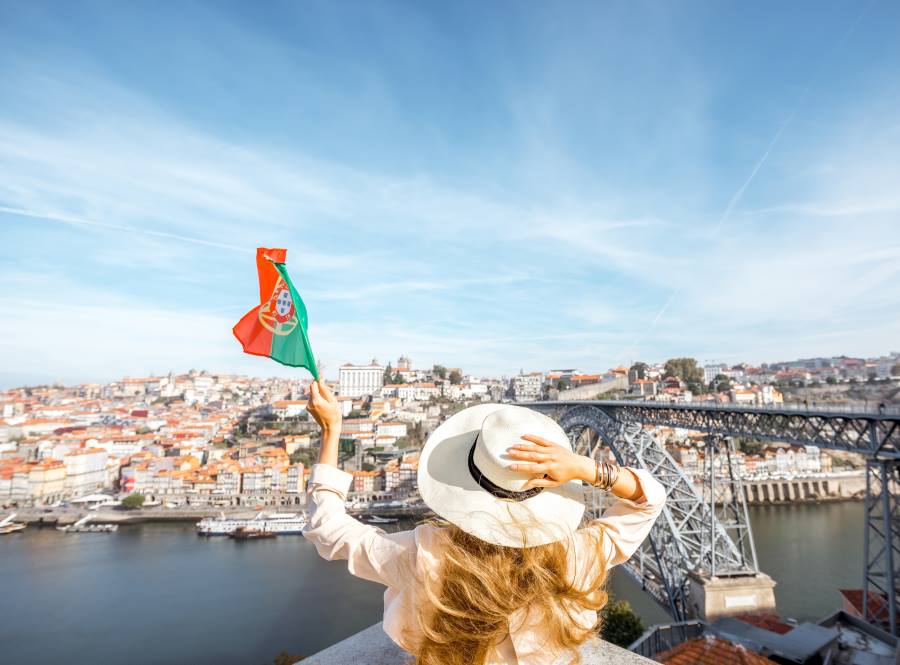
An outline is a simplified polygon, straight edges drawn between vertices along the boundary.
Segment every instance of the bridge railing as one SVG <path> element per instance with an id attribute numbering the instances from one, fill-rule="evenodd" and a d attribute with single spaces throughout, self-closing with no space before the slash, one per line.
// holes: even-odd
<path id="1" fill-rule="evenodd" d="M 683 402 L 671 402 L 667 401 L 634 399 L 635 400 L 615 400 L 587 401 L 583 402 L 599 406 L 644 407 L 696 409 L 705 409 L 723 411 L 770 412 L 790 411 L 795 412 L 831 414 L 843 414 L 861 417 L 867 417 L 883 415 L 900 415 L 900 406 L 890 405 L 873 405 L 867 408 L 854 404 L 821 404 L 817 402 L 793 402 L 778 404 L 741 404 L 699 401 Z M 553 402 L 554 405 L 565 406 L 580 403 L 579 402 Z"/>
<path id="2" fill-rule="evenodd" d="M 628 647 L 629 651 L 653 660 L 658 655 L 686 641 L 693 639 L 702 635 L 706 629 L 706 623 L 700 620 L 690 620 L 669 624 L 653 626 L 644 632 L 641 637 Z"/>

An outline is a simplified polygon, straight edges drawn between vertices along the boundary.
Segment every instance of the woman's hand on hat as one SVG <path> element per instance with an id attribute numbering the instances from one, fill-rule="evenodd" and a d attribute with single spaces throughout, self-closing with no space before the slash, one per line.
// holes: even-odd
<path id="1" fill-rule="evenodd" d="M 331 389 L 320 379 L 310 384 L 310 395 L 307 405 L 307 410 L 325 432 L 336 432 L 340 430 L 342 414 L 340 404 Z"/>
<path id="2" fill-rule="evenodd" d="M 523 435 L 522 439 L 531 443 L 516 443 L 507 450 L 509 455 L 524 462 L 517 462 L 508 466 L 512 470 L 527 473 L 533 476 L 521 488 L 525 490 L 535 487 L 555 487 L 572 480 L 594 481 L 595 465 L 591 459 L 577 454 L 556 444 L 534 435 Z"/>

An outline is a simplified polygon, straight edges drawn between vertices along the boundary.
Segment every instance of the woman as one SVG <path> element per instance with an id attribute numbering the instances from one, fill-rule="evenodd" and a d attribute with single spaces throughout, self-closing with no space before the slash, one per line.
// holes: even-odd
<path id="1" fill-rule="evenodd" d="M 602 464 L 573 452 L 567 436 L 555 421 L 528 408 L 491 403 L 470 407 L 450 417 L 433 432 L 420 455 L 417 478 L 422 500 L 444 521 L 419 525 L 413 530 L 388 534 L 347 515 L 343 506 L 353 476 L 336 468 L 341 419 L 338 401 L 323 382 L 312 383 L 308 409 L 323 430 L 318 464 L 313 466 L 307 490 L 309 521 L 304 533 L 324 558 L 346 560 L 351 574 L 386 585 L 383 628 L 394 641 L 416 657 L 417 665 L 488 665 L 511 664 L 545 665 L 579 661 L 577 647 L 595 633 L 599 611 L 606 603 L 605 580 L 608 569 L 627 560 L 647 536 L 666 499 L 663 487 L 644 470 Z M 618 500 L 598 518 L 579 528 L 584 512 L 584 482 L 609 491 Z"/>

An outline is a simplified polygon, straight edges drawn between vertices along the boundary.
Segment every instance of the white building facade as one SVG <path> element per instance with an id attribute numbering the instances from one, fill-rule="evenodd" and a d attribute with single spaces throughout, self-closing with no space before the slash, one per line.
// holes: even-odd
<path id="1" fill-rule="evenodd" d="M 533 373 L 521 374 L 512 378 L 512 387 L 516 401 L 532 401 L 539 400 L 541 396 L 541 388 L 543 381 L 543 375 L 538 372 Z"/>
<path id="2" fill-rule="evenodd" d="M 379 365 L 373 360 L 369 365 L 359 365 L 345 364 L 339 368 L 339 389 L 341 397 L 359 397 L 372 395 L 382 387 L 385 368 Z"/>

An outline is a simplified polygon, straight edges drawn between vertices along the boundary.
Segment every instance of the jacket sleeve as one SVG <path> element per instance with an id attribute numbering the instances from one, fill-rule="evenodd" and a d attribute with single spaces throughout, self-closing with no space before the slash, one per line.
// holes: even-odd
<path id="1" fill-rule="evenodd" d="M 618 498 L 600 517 L 589 522 L 582 530 L 593 537 L 601 543 L 607 569 L 628 560 L 648 535 L 652 527 L 663 508 L 666 500 L 666 494 L 664 486 L 643 469 L 629 468 L 636 475 L 643 492 L 643 496 L 640 502 Z"/>
<path id="2" fill-rule="evenodd" d="M 314 544 L 320 556 L 327 560 L 347 560 L 350 574 L 391 587 L 400 586 L 409 579 L 414 561 L 416 545 L 412 530 L 389 534 L 373 526 L 364 524 L 347 514 L 344 505 L 352 479 L 352 475 L 330 465 L 316 463 L 312 468 L 307 490 L 308 523 L 303 530 L 303 536 Z"/>

